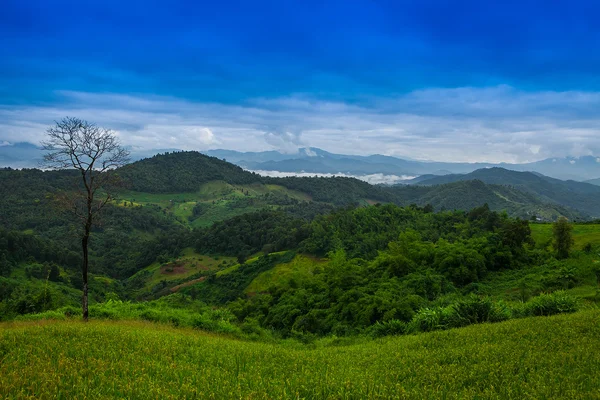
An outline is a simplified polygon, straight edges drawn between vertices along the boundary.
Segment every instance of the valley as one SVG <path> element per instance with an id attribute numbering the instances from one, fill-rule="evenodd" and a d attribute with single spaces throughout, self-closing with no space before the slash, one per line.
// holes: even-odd
<path id="1" fill-rule="evenodd" d="M 577 335 L 585 342 L 586 327 L 596 316 L 600 270 L 600 224 L 567 205 L 545 188 L 580 187 L 521 174 L 519 179 L 536 179 L 538 191 L 524 190 L 507 170 L 481 170 L 472 180 L 424 181 L 408 186 L 375 186 L 350 178 L 265 178 L 196 152 L 175 152 L 136 162 L 117 172 L 131 184 L 118 190 L 93 232 L 91 245 L 90 324 L 80 325 L 80 255 L 72 219 L 54 201 L 76 184 L 69 171 L 1 170 L 2 180 L 0 246 L 0 312 L 4 341 L 21 332 L 51 343 L 55 338 L 113 334 L 89 353 L 90 360 L 138 376 L 121 361 L 133 356 L 154 368 L 140 377 L 136 387 L 121 386 L 114 393 L 99 374 L 95 384 L 102 389 L 67 383 L 89 372 L 66 371 L 44 380 L 30 379 L 28 393 L 85 393 L 137 396 L 140 390 L 167 397 L 183 393 L 219 397 L 226 393 L 261 398 L 272 396 L 387 397 L 392 389 L 412 398 L 429 389 L 433 397 L 485 395 L 486 387 L 504 382 L 515 367 L 505 357 L 518 332 L 530 329 L 533 341 L 511 350 L 522 366 L 537 359 L 546 339 L 570 345 Z M 565 216 L 579 221 L 571 222 L 573 245 L 567 258 L 558 257 L 553 246 L 555 221 Z M 558 389 L 538 376 L 527 384 L 507 386 L 510 396 L 532 392 L 537 396 L 556 394 Z M 78 356 L 66 351 L 69 342 L 60 342 L 50 359 L 35 354 L 43 370 Z M 22 350 L 32 345 L 23 340 L 19 346 L 3 346 L 4 368 L 22 368 Z M 375 346 L 390 347 L 367 366 L 368 381 L 342 366 L 363 362 Z M 151 388 L 149 378 L 164 376 L 170 364 L 180 365 L 178 393 L 166 381 Z M 579 367 L 582 374 L 561 380 L 560 387 L 581 387 L 595 361 L 589 357 Z M 502 364 L 493 377 L 482 367 L 477 383 L 466 376 L 468 367 L 484 361 Z M 0 376 L 15 383 L 3 385 L 3 395 L 12 396 L 27 384 L 4 369 Z M 437 374 L 436 364 L 446 361 L 454 370 L 434 388 L 427 385 Z M 205 359 L 205 382 L 189 369 L 206 350 L 218 358 Z M 296 368 L 293 359 L 303 359 L 305 377 L 288 380 L 281 371 Z M 236 375 L 239 385 L 232 387 L 222 378 L 230 373 L 229 361 L 242 368 Z M 470 348 L 487 337 L 496 343 L 478 357 Z M 558 356 L 548 359 L 547 377 L 562 373 Z M 331 359 L 331 381 L 321 379 L 324 358 Z M 144 350 L 143 344 L 173 355 L 170 361 Z M 410 378 L 411 365 L 427 358 L 421 373 Z M 581 332 L 568 337 L 563 324 L 581 326 Z M 198 353 L 181 353 L 182 343 L 199 348 Z M 439 354 L 427 351 L 430 341 L 439 343 Z M 113 348 L 115 353 L 93 356 L 103 347 Z M 539 336 L 547 323 L 552 337 Z M 207 370 L 220 370 L 218 378 Z M 400 353 L 390 349 L 408 347 Z M 469 336 L 471 345 L 461 345 Z"/>
<path id="2" fill-rule="evenodd" d="M 385 400 L 600 400 L 600 30 L 598 1 L 541 2 L 537 1 L 127 1 L 1 0 L 0 19 L 0 399 Z"/>

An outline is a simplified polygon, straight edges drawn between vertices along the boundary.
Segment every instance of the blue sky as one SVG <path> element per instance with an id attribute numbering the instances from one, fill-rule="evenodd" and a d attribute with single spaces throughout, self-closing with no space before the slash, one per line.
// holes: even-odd
<path id="1" fill-rule="evenodd" d="M 290 152 L 301 146 L 313 146 L 340 153 L 368 154 L 377 153 L 449 161 L 529 161 L 556 156 L 600 155 L 599 109 L 600 101 L 600 5 L 593 1 L 546 2 L 538 1 L 210 1 L 3 1 L 0 10 L 0 143 L 8 144 L 23 140 L 35 143 L 43 137 L 45 127 L 64 115 L 80 116 L 118 131 L 124 143 L 139 148 L 181 148 L 188 149 L 227 148 L 252 151 L 274 149 Z"/>

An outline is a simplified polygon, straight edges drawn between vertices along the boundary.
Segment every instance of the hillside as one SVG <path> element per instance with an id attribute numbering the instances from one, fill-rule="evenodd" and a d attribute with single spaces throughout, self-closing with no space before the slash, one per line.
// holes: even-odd
<path id="1" fill-rule="evenodd" d="M 600 389 L 596 376 L 599 362 L 600 328 L 598 311 L 587 311 L 569 315 L 525 319 L 496 324 L 480 325 L 443 332 L 380 340 L 340 347 L 333 338 L 316 347 L 246 342 L 184 329 L 137 322 L 56 322 L 3 324 L 0 340 L 0 396 L 6 398 L 28 397 L 45 398 L 59 394 L 65 397 L 172 398 L 252 398 L 259 399 L 290 398 L 390 398 L 400 395 L 407 399 L 447 399 L 500 397 L 510 399 L 537 398 L 568 399 L 594 398 Z"/>
<path id="2" fill-rule="evenodd" d="M 534 216 L 551 221 L 563 216 L 578 220 L 585 219 L 585 214 L 561 205 L 544 202 L 534 195 L 516 188 L 497 184 L 487 184 L 480 180 L 460 180 L 450 183 L 436 184 L 450 179 L 444 176 L 429 179 L 414 185 L 399 185 L 389 189 L 401 204 L 416 204 L 420 206 L 431 204 L 437 210 L 446 210 L 459 209 L 468 210 L 487 203 L 491 209 L 497 211 L 505 211 L 510 215 L 528 219 Z M 435 186 L 420 186 L 430 182 L 435 183 Z"/>
<path id="3" fill-rule="evenodd" d="M 595 185 L 600 186 L 600 178 L 596 178 L 598 179 L 593 179 L 585 181 L 585 183 L 587 183 Z"/>
<path id="4" fill-rule="evenodd" d="M 53 237 L 41 224 L 28 232 L 0 231 L 0 318 L 13 321 L 0 325 L 0 397 L 86 396 L 90 397 L 327 398 L 387 398 L 402 392 L 406 398 L 457 398 L 499 395 L 509 398 L 585 398 L 596 390 L 597 332 L 599 223 L 577 224 L 574 230 L 575 248 L 562 260 L 549 244 L 551 224 L 534 224 L 493 211 L 487 204 L 468 211 L 454 210 L 434 212 L 432 207 L 377 204 L 369 207 L 351 206 L 314 212 L 316 196 L 332 196 L 347 186 L 358 196 L 388 196 L 400 202 L 422 199 L 441 207 L 470 205 L 469 198 L 499 206 L 506 203 L 543 206 L 531 195 L 506 186 L 489 185 L 477 180 L 432 186 L 374 187 L 359 181 L 291 178 L 274 183 L 230 184 L 224 181 L 203 182 L 195 192 L 168 194 L 127 191 L 121 194 L 137 197 L 111 204 L 105 225 L 94 231 L 90 323 L 81 324 L 77 251 L 65 252 L 69 240 Z M 256 202 L 277 192 L 296 204 L 266 207 L 192 229 L 178 218 L 186 216 L 184 204 L 209 202 Z"/>
<path id="5" fill-rule="evenodd" d="M 333 204 L 339 206 L 379 202 L 406 205 L 413 203 L 420 205 L 432 204 L 436 209 L 468 209 L 488 203 L 493 210 L 505 210 L 511 214 L 527 218 L 535 215 L 551 221 L 561 215 L 576 219 L 583 219 L 600 199 L 588 204 L 586 199 L 572 199 L 563 192 L 567 190 L 582 191 L 593 186 L 576 182 L 542 181 L 546 186 L 554 185 L 556 194 L 552 196 L 541 190 L 522 193 L 530 183 L 527 179 L 537 181 L 543 179 L 535 175 L 499 169 L 479 170 L 472 174 L 462 175 L 436 176 L 420 181 L 419 185 L 430 185 L 476 179 L 489 184 L 503 185 L 512 184 L 517 190 L 498 186 L 490 187 L 481 184 L 453 185 L 425 190 L 417 190 L 406 187 L 390 188 L 370 185 L 360 180 L 349 178 L 299 178 L 295 177 L 281 178 L 269 178 L 250 173 L 221 160 L 194 152 L 159 155 L 127 166 L 120 173 L 132 180 L 137 176 L 142 176 L 142 183 L 133 186 L 134 189 L 153 184 L 165 193 L 196 192 L 207 183 L 206 179 L 219 178 L 231 187 L 230 193 L 246 193 L 248 184 L 261 185 L 275 185 L 304 194 L 313 201 Z M 350 159 L 335 157 L 331 153 L 321 152 L 315 157 L 304 158 L 318 163 L 327 160 L 345 163 L 349 166 L 357 163 Z M 209 165 L 206 173 L 194 173 L 196 166 Z M 565 207 L 571 204 L 581 206 L 578 212 Z M 185 207 L 194 207 L 189 201 L 199 196 L 190 195 Z M 370 160 L 387 160 L 385 156 L 373 156 Z M 218 215 L 229 217 L 235 214 L 218 211 Z M 510 180 L 504 175 L 522 177 Z M 136 194 L 130 194 L 126 198 L 131 201 Z M 508 171 L 490 175 L 490 171 Z M 589 197 L 594 191 L 583 194 Z M 303 197 L 291 196 L 299 200 Z M 222 198 L 214 196 L 211 200 Z M 283 160 L 290 163 L 294 160 Z"/>
<path id="6" fill-rule="evenodd" d="M 542 201 L 557 204 L 575 209 L 581 212 L 595 217 L 600 216 L 600 187 L 586 183 L 571 181 L 563 181 L 529 172 L 520 172 L 499 168 L 481 169 L 465 175 L 449 175 L 437 177 L 418 182 L 418 185 L 429 186 L 461 181 L 465 181 L 477 179 L 489 184 L 507 185 L 536 196 Z"/>
<path id="7" fill-rule="evenodd" d="M 152 193 L 169 193 L 190 192 L 198 190 L 201 184 L 212 181 L 221 180 L 231 184 L 249 184 L 261 181 L 260 177 L 232 164 L 214 157 L 209 157 L 196 152 L 172 152 L 158 155 L 132 163 L 119 169 L 118 173 L 125 181 L 131 190 Z"/>
<path id="8" fill-rule="evenodd" d="M 508 215 L 530 219 L 533 215 L 551 221 L 564 214 L 571 219 L 581 219 L 582 215 L 572 210 L 540 201 L 537 197 L 508 186 L 486 184 L 481 181 L 462 181 L 444 185 L 383 187 L 348 178 L 263 178 L 217 159 L 192 152 L 166 154 L 137 162 L 125 168 L 124 176 L 139 177 L 143 185 L 157 184 L 165 194 L 120 189 L 117 200 L 108 205 L 100 222 L 94 229 L 91 243 L 92 303 L 100 303 L 115 296 L 122 299 L 147 299 L 161 297 L 178 290 L 191 294 L 205 293 L 209 302 L 215 294 L 214 288 L 224 282 L 228 285 L 229 301 L 243 296 L 255 275 L 231 275 L 228 282 L 215 278 L 222 270 L 258 261 L 260 254 L 292 251 L 322 257 L 341 246 L 351 258 L 357 257 L 369 262 L 405 229 L 417 229 L 428 241 L 472 239 L 472 232 L 440 233 L 458 223 L 472 225 L 464 211 L 450 211 L 436 215 L 430 211 L 471 209 L 488 203 L 485 213 L 506 210 Z M 81 261 L 76 221 L 57 204 L 55 196 L 77 188 L 79 178 L 71 171 L 5 170 L 0 173 L 0 303 L 6 317 L 76 304 L 81 281 L 78 269 Z M 209 164 L 208 173 L 197 175 L 192 182 L 172 178 L 174 174 L 193 175 L 193 165 Z M 258 274 L 276 266 L 278 260 L 261 260 L 253 271 Z M 406 305 L 409 315 L 423 305 L 418 302 Z M 489 257 L 486 269 L 498 262 Z M 177 188 L 186 188 L 186 192 L 169 192 Z M 477 279 L 483 278 L 483 269 L 478 269 Z M 202 181 L 222 176 L 225 180 Z M 429 230 L 441 231 L 434 236 Z M 374 230 L 363 230 L 372 225 Z M 50 272 L 54 278 L 48 282 Z"/>

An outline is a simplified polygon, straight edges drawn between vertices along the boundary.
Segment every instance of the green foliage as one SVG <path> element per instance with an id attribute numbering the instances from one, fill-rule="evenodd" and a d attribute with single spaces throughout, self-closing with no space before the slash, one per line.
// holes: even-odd
<path id="1" fill-rule="evenodd" d="M 553 224 L 553 234 L 554 238 L 553 245 L 555 251 L 556 251 L 558 259 L 563 259 L 568 257 L 571 248 L 574 243 L 574 240 L 572 236 L 572 230 L 573 228 L 566 218 L 561 218 Z"/>
<path id="2" fill-rule="evenodd" d="M 196 191 L 202 183 L 219 180 L 225 180 L 230 183 L 239 184 L 258 182 L 262 180 L 259 175 L 245 171 L 239 167 L 216 158 L 207 156 L 197 152 L 176 152 L 160 154 L 128 165 L 119 169 L 119 175 L 129 183 L 129 188 L 136 191 L 154 193 L 167 193 L 190 192 Z"/>
<path id="3" fill-rule="evenodd" d="M 449 323 L 454 311 L 448 307 L 437 307 L 433 308 L 425 308 L 420 310 L 412 319 L 407 326 L 407 331 L 410 332 L 431 332 L 430 331 L 446 329 L 451 327 Z"/>
<path id="4" fill-rule="evenodd" d="M 492 321 L 494 305 L 490 298 L 482 298 L 472 295 L 453 303 L 451 307 L 453 312 L 451 316 L 450 326 L 455 327 L 467 326 L 468 325 Z"/>
<path id="5" fill-rule="evenodd" d="M 368 329 L 368 331 L 372 336 L 376 337 L 393 336 L 405 334 L 407 331 L 407 323 L 400 320 L 392 319 L 387 321 L 381 322 L 377 322 Z"/>
<path id="6" fill-rule="evenodd" d="M 571 313 L 577 311 L 579 307 L 576 299 L 563 291 L 558 291 L 550 294 L 542 294 L 539 296 L 532 299 L 525 305 L 524 310 L 525 315 L 542 316 L 554 315 L 561 313 Z"/>
<path id="7" fill-rule="evenodd" d="M 453 179 L 454 175 L 437 177 L 432 186 L 419 186 L 424 183 L 429 185 L 429 181 L 421 182 L 417 185 L 401 185 L 388 189 L 395 195 L 395 203 L 404 205 L 415 204 L 422 206 L 429 204 L 437 210 L 469 210 L 487 204 L 492 211 L 505 211 L 511 216 L 529 220 L 533 214 L 541 216 L 545 220 L 552 221 L 563 215 L 570 218 L 585 219 L 585 213 L 560 205 L 567 203 L 553 201 L 546 198 L 541 199 L 538 193 L 530 193 L 523 187 L 507 186 L 507 182 L 500 179 L 496 181 L 485 181 L 468 176 L 463 180 L 447 183 L 444 179 Z M 560 198 L 565 201 L 565 196 Z"/>
<path id="8" fill-rule="evenodd" d="M 246 263 L 226 274 L 218 276 L 215 274 L 211 275 L 204 281 L 196 285 L 182 289 L 183 293 L 191 294 L 195 297 L 199 298 L 210 304 L 224 304 L 244 296 L 244 290 L 256 276 L 279 263 L 285 263 L 291 261 L 295 254 L 291 252 L 276 253 L 259 257 L 256 261 Z"/>
<path id="9" fill-rule="evenodd" d="M 366 199 L 369 199 L 381 202 L 396 202 L 397 198 L 390 191 L 383 187 L 371 185 L 363 181 L 354 178 L 334 177 L 329 178 L 317 177 L 310 178 L 288 177 L 283 178 L 262 178 L 267 182 L 279 185 L 308 194 L 313 201 L 331 203 L 338 206 L 355 205 L 360 203 Z"/>
<path id="10" fill-rule="evenodd" d="M 218 222 L 208 228 L 198 230 L 194 233 L 197 251 L 201 253 L 212 253 L 239 256 L 243 259 L 264 249 L 271 251 L 277 251 L 295 248 L 308 235 L 304 220 L 294 218 L 282 211 L 270 211 L 264 210 L 235 217 L 226 221 Z"/>
<path id="11" fill-rule="evenodd" d="M 591 284 L 593 252 L 573 252 L 572 258 L 556 262 L 541 242 L 534 249 L 530 223 L 493 211 L 507 204 L 529 204 L 530 197 L 510 188 L 471 182 L 433 188 L 378 188 L 353 179 L 295 178 L 262 178 L 197 153 L 176 153 L 157 156 L 122 169 L 121 174 L 140 184 L 137 191 L 154 187 L 155 193 L 123 192 L 127 200 L 109 205 L 102 224 L 94 229 L 91 242 L 93 271 L 107 276 L 97 276 L 92 288 L 94 305 L 108 299 L 155 299 L 177 291 L 234 315 L 215 322 L 208 314 L 193 321 L 153 307 L 131 315 L 135 318 L 226 331 L 243 329 L 259 336 L 268 331 L 309 342 L 325 335 L 350 336 L 373 330 L 380 332 L 405 332 L 404 323 L 418 331 L 505 320 L 527 312 L 497 299 L 526 300 L 544 291 L 575 288 Z M 52 206 L 52 194 L 69 189 L 73 176 L 30 170 L 0 175 L 8 188 L 0 202 L 0 219 L 9 230 L 0 229 L 0 276 L 0 305 L 3 318 L 71 306 L 81 287 L 79 246 L 65 216 Z M 177 262 L 191 245 L 215 265 L 194 266 Z M 594 226 L 575 225 L 574 235 L 579 234 L 575 249 L 583 248 L 581 239 L 596 246 Z M 106 318 L 117 318 L 121 312 L 104 305 L 95 311 Z M 432 204 L 426 207 L 379 204 L 369 207 L 355 207 L 379 201 L 400 204 Z M 461 208 L 478 206 L 470 211 L 432 212 L 434 208 Z M 550 226 L 535 225 L 532 232 L 536 235 Z M 346 206 L 332 211 L 333 204 Z M 232 265 L 234 257 L 241 263 Z"/>
<path id="12" fill-rule="evenodd" d="M 519 197 L 504 194 L 503 197 L 507 198 L 517 206 L 527 203 L 533 204 L 537 203 L 537 215 L 548 214 L 545 220 L 555 220 L 562 216 L 581 219 L 582 214 L 598 215 L 600 208 L 600 188 L 589 184 L 570 180 L 564 181 L 529 172 L 521 172 L 509 170 L 502 168 L 488 168 L 477 170 L 471 173 L 463 175 L 454 174 L 437 177 L 420 182 L 419 185 L 437 185 L 454 182 L 450 185 L 463 184 L 478 181 L 486 184 L 490 187 L 505 188 Z M 493 204 L 486 200 L 491 205 Z"/>

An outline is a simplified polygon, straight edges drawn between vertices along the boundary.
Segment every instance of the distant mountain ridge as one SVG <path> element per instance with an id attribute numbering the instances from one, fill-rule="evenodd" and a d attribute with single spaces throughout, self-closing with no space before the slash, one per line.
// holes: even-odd
<path id="1" fill-rule="evenodd" d="M 522 173 L 500 169 L 481 170 L 473 174 L 440 177 L 430 176 L 420 184 L 392 186 L 371 185 L 358 179 L 343 177 L 320 178 L 314 177 L 296 177 L 274 178 L 266 177 L 250 172 L 223 160 L 196 152 L 172 152 L 158 155 L 132 163 L 116 171 L 129 185 L 128 189 L 142 193 L 166 194 L 189 193 L 189 199 L 205 184 L 218 181 L 231 185 L 258 185 L 270 191 L 282 187 L 305 195 L 306 201 L 312 201 L 316 205 L 341 206 L 392 203 L 401 206 L 431 204 L 436 210 L 447 209 L 467 210 L 487 203 L 493 211 L 507 211 L 510 215 L 528 219 L 535 216 L 547 220 L 554 220 L 562 215 L 572 219 L 583 219 L 597 215 L 600 208 L 597 200 L 591 201 L 600 191 L 600 187 L 585 183 L 560 181 L 530 173 Z M 8 216 L 18 198 L 24 204 L 33 204 L 29 198 L 43 198 L 44 187 L 68 190 L 71 186 L 68 179 L 71 171 L 44 172 L 37 170 L 22 170 L 0 169 L 0 192 L 7 201 L 0 206 Z M 530 191 L 526 187 L 529 182 L 541 182 Z M 36 189 L 35 194 L 29 189 L 33 185 Z M 510 177 L 516 174 L 520 179 Z"/>
<path id="2" fill-rule="evenodd" d="M 587 183 L 600 186 L 600 178 L 596 178 L 598 179 L 591 179 L 583 182 Z"/>
<path id="3" fill-rule="evenodd" d="M 558 204 L 579 210 L 596 218 L 600 217 L 600 187 L 589 183 L 579 182 L 570 180 L 564 181 L 530 172 L 519 172 L 495 167 L 497 168 L 481 169 L 468 174 L 455 174 L 435 177 L 417 182 L 416 185 L 427 186 L 440 185 L 462 181 L 479 180 L 488 184 L 509 185 L 518 189 L 523 192 L 533 194 L 543 201 Z"/>
<path id="4" fill-rule="evenodd" d="M 156 156 L 133 163 L 120 169 L 119 173 L 131 181 L 134 190 L 160 193 L 193 192 L 203 183 L 219 180 L 235 184 L 248 184 L 257 183 L 278 185 L 307 194 L 315 201 L 334 204 L 338 206 L 368 202 L 394 203 L 403 206 L 414 204 L 421 206 L 431 204 L 436 209 L 469 209 L 487 203 L 492 210 L 506 210 L 512 215 L 528 218 L 538 215 L 549 221 L 563 215 L 575 219 L 583 219 L 600 211 L 600 204 L 593 203 L 588 207 L 582 207 L 582 200 L 572 200 L 567 204 L 564 192 L 570 186 L 577 193 L 586 193 L 591 197 L 600 192 L 600 187 L 572 181 L 565 182 L 529 173 L 514 172 L 499 168 L 483 169 L 467 175 L 431 176 L 416 185 L 402 185 L 393 187 L 375 186 L 353 178 L 301 178 L 297 177 L 277 178 L 264 177 L 250 172 L 223 160 L 196 152 L 175 152 Z M 527 182 L 542 182 L 537 191 L 524 190 L 522 186 Z"/>
<path id="5" fill-rule="evenodd" d="M 203 154 L 219 158 L 250 170 L 276 171 L 291 173 L 298 173 L 302 172 L 331 174 L 344 173 L 348 175 L 361 176 L 373 174 L 384 174 L 400 178 L 413 176 L 428 175 L 466 174 L 482 168 L 500 167 L 517 171 L 531 171 L 559 179 L 580 181 L 597 180 L 600 176 L 600 157 L 587 156 L 579 157 L 552 158 L 530 163 L 515 164 L 503 163 L 455 163 L 428 161 L 418 161 L 377 154 L 366 156 L 336 154 L 314 147 L 299 148 L 296 153 L 283 153 L 278 151 L 246 152 L 219 149 L 202 151 Z M 27 142 L 15 143 L 7 143 L 0 140 L 0 167 L 25 168 L 37 167 L 42 157 L 42 153 L 36 145 Z M 132 149 L 132 159 L 137 160 L 168 151 L 181 151 L 177 149 L 158 149 L 148 150 Z"/>
<path id="6" fill-rule="evenodd" d="M 334 154 L 317 148 L 309 147 L 299 149 L 296 154 L 284 154 L 273 151 L 247 153 L 227 150 L 210 150 L 203 153 L 216 157 L 222 158 L 248 169 L 287 172 L 336 173 L 344 173 L 356 175 L 363 175 L 379 173 L 401 176 L 464 174 L 480 169 L 498 167 L 524 172 L 531 171 L 556 178 L 582 181 L 600 176 L 600 158 L 591 156 L 579 157 L 552 158 L 530 163 L 515 164 L 503 163 L 455 163 L 407 160 L 391 156 L 379 155 L 362 156 Z"/>

